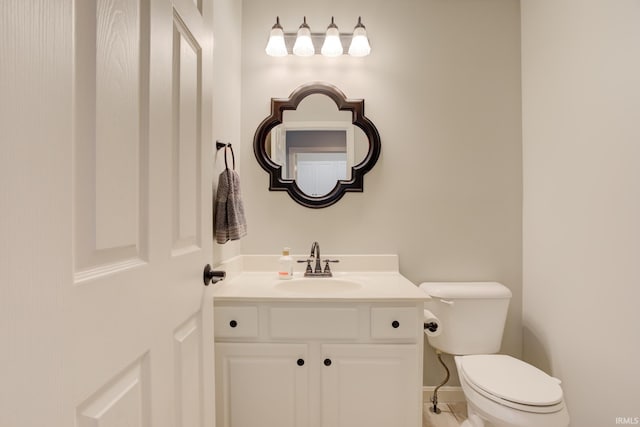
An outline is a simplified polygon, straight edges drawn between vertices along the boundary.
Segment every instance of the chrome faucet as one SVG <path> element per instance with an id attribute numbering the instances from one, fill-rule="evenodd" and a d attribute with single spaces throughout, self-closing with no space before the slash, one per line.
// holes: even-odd
<path id="1" fill-rule="evenodd" d="M 329 263 L 336 263 L 340 260 L 331 260 L 327 259 L 322 261 L 326 263 L 323 271 L 321 264 L 321 258 L 320 247 L 319 242 L 314 241 L 311 248 L 310 254 L 308 259 L 304 260 L 298 260 L 299 263 L 307 262 L 307 266 L 304 275 L 306 277 L 332 277 L 332 273 L 329 266 Z M 313 269 L 311 266 L 311 262 L 315 260 L 315 265 Z"/>

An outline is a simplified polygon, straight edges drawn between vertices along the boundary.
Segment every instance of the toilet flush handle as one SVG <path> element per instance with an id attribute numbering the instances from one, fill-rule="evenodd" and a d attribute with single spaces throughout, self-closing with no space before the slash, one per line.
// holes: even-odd
<path id="1" fill-rule="evenodd" d="M 454 301 L 450 300 L 442 299 L 443 298 L 439 299 L 439 301 L 445 304 L 452 305 L 454 305 Z"/>

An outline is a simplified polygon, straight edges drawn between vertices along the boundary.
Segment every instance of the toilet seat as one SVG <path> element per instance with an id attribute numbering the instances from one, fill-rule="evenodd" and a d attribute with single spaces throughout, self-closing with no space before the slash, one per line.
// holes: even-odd
<path id="1" fill-rule="evenodd" d="M 490 354 L 492 355 L 479 355 L 459 356 L 459 369 L 465 380 L 476 392 L 493 401 L 502 405 L 523 411 L 538 413 L 550 413 L 559 411 L 564 407 L 562 390 L 557 379 L 526 363 L 507 355 Z"/>

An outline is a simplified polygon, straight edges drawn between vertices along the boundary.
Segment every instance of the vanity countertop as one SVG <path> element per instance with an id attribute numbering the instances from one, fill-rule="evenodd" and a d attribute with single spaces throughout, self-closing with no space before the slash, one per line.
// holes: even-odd
<path id="1" fill-rule="evenodd" d="M 213 293 L 214 300 L 223 301 L 255 299 L 256 300 L 300 300 L 307 301 L 370 300 L 401 301 L 430 299 L 427 295 L 402 275 L 396 272 L 348 272 L 334 273 L 334 278 L 303 278 L 302 273 L 295 273 L 293 280 L 279 280 L 275 272 L 244 272 L 229 281 L 225 280 L 216 284 Z M 322 288 L 322 283 L 326 283 L 326 290 Z M 351 287 L 350 283 L 359 285 Z M 308 287 L 307 282 L 313 285 Z"/>
<path id="2" fill-rule="evenodd" d="M 274 271 L 257 271 L 251 267 L 261 268 L 265 265 L 264 260 L 245 259 L 244 267 L 227 268 L 227 279 L 215 284 L 212 294 L 215 301 L 221 302 L 226 301 L 271 300 L 316 302 L 337 301 L 396 301 L 415 302 L 429 300 L 429 296 L 393 268 L 397 265 L 397 257 L 390 254 L 389 258 L 376 258 L 378 268 L 367 269 L 363 271 L 334 271 L 332 278 L 304 278 L 301 271 L 295 272 L 292 280 L 280 280 Z M 345 261 L 344 266 L 363 267 L 368 263 L 356 258 Z"/>

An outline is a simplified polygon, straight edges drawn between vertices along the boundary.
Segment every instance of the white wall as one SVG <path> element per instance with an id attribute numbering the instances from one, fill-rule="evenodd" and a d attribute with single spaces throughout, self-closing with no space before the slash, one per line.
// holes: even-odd
<path id="1" fill-rule="evenodd" d="M 521 354 L 521 171 L 520 13 L 518 0 L 367 0 L 307 2 L 296 0 L 243 0 L 242 18 L 242 181 L 249 232 L 241 242 L 243 254 L 277 253 L 286 244 L 297 254 L 307 254 L 314 239 L 320 242 L 323 253 L 396 253 L 400 255 L 401 272 L 416 283 L 428 280 L 495 280 L 505 283 L 514 293 L 503 349 L 509 354 Z M 382 138 L 382 154 L 376 166 L 364 179 L 364 193 L 349 193 L 335 205 L 324 209 L 308 209 L 297 204 L 284 192 L 268 192 L 268 175 L 256 162 L 251 144 L 257 126 L 269 113 L 270 97 L 287 97 L 300 84 L 321 80 L 337 85 L 349 98 L 365 98 L 366 115 L 376 124 Z M 360 14 L 371 38 L 372 54 L 366 58 L 270 58 L 263 50 L 277 14 L 286 31 L 295 31 L 305 14 L 313 32 L 323 32 L 333 15 L 342 32 L 352 31 Z M 430 348 L 426 350 L 425 384 L 436 384 L 443 375 Z"/>
<path id="2" fill-rule="evenodd" d="M 234 0 L 214 0 L 214 73 L 213 96 L 213 138 L 226 143 L 231 142 L 234 149 L 236 164 L 236 169 L 240 172 L 242 168 L 240 155 L 242 142 L 240 137 L 241 121 L 241 52 L 242 2 Z M 213 261 L 214 265 L 240 254 L 241 241 L 232 241 L 222 245 L 216 244 L 214 238 L 213 253 Z M 218 176 L 224 169 L 224 150 L 215 151 L 215 141 L 211 141 L 214 145 L 215 160 L 213 190 L 217 188 Z M 228 165 L 232 167 L 232 155 L 228 153 Z M 215 190 L 213 196 L 215 198 Z"/>
<path id="3" fill-rule="evenodd" d="M 614 426 L 618 417 L 640 417 L 639 389 L 640 313 L 640 0 L 522 0 L 522 33 L 524 200 L 524 355 L 526 359 L 562 379 L 573 427 Z"/>

